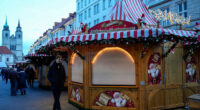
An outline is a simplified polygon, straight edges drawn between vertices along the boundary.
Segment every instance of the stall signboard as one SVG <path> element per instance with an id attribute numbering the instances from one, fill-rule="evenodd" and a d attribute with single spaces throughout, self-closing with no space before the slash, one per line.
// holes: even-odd
<path id="1" fill-rule="evenodd" d="M 96 25 L 89 29 L 89 33 L 93 33 L 106 32 L 118 31 L 127 30 L 133 30 L 138 29 L 136 24 L 131 23 L 131 22 L 119 20 L 115 20 L 113 21 L 105 21 Z"/>

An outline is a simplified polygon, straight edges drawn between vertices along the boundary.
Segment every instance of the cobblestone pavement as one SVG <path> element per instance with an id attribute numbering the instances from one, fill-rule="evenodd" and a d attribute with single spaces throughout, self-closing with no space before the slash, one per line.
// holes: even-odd
<path id="1" fill-rule="evenodd" d="M 34 86 L 34 88 L 27 88 L 27 94 L 25 95 L 20 95 L 19 92 L 17 96 L 10 96 L 10 83 L 6 84 L 4 80 L 3 82 L 1 78 L 0 79 L 0 110 L 53 110 L 53 99 L 52 92 L 49 90 L 47 90 L 39 89 L 36 82 Z M 62 110 L 79 110 L 73 106 L 72 105 L 68 103 L 67 96 L 67 92 L 63 90 L 60 100 Z"/>

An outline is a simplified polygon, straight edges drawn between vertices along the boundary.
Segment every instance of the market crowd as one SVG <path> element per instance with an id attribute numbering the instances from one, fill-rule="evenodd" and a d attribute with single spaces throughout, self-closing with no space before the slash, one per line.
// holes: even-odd
<path id="1" fill-rule="evenodd" d="M 30 86 L 28 87 L 33 87 L 34 76 L 35 72 L 33 68 L 30 66 L 26 67 L 28 68 L 23 68 L 23 66 L 16 65 L 18 66 L 11 68 L 2 68 L 1 72 L 2 80 L 4 80 L 7 85 L 10 80 L 11 91 L 9 92 L 11 92 L 11 96 L 16 96 L 19 91 L 22 94 L 20 95 L 25 95 L 26 93 L 27 84 Z"/>

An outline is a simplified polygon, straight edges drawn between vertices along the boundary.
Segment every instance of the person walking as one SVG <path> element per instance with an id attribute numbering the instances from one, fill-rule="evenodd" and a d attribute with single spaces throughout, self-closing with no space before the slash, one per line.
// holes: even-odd
<path id="1" fill-rule="evenodd" d="M 5 79 L 6 68 L 2 68 L 1 72 L 2 78 L 2 80 L 6 80 Z"/>
<path id="2" fill-rule="evenodd" d="M 56 58 L 56 60 L 50 68 L 48 72 L 48 76 L 47 76 L 49 81 L 50 81 L 53 94 L 54 100 L 53 110 L 61 110 L 59 99 L 61 94 L 62 89 L 63 91 L 65 79 L 66 78 L 65 73 L 64 66 L 63 68 L 62 61 L 62 57 L 61 55 L 57 55 Z"/>
<path id="3" fill-rule="evenodd" d="M 18 71 L 19 75 L 19 87 L 21 94 L 21 95 L 25 95 L 26 93 L 26 74 L 21 67 Z"/>
<path id="4" fill-rule="evenodd" d="M 27 73 L 28 85 L 31 87 L 33 87 L 34 79 L 35 72 L 33 68 L 29 65 L 25 71 L 26 75 Z"/>
<path id="5" fill-rule="evenodd" d="M 17 94 L 17 92 L 16 94 L 18 85 L 17 78 L 17 72 L 16 67 L 15 69 L 11 69 L 10 75 L 9 75 L 11 86 L 11 96 L 16 96 Z"/>
<path id="6" fill-rule="evenodd" d="M 5 76 L 6 84 L 8 83 L 9 76 L 10 72 L 11 71 L 7 68 L 5 72 Z"/>

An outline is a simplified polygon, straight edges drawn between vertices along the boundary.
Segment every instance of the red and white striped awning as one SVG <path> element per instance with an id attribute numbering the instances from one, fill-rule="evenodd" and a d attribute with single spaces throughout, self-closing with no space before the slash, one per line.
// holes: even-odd
<path id="1" fill-rule="evenodd" d="M 122 31 L 112 32 L 104 33 L 90 34 L 78 35 L 74 35 L 63 37 L 59 37 L 55 38 L 48 43 L 47 44 L 47 45 L 54 44 L 61 42 L 67 42 L 65 43 L 74 42 L 80 42 L 91 41 L 98 40 L 96 41 L 102 40 L 119 39 L 134 38 L 132 39 L 145 38 L 157 38 L 163 36 L 163 37 L 167 37 L 167 35 L 173 35 L 178 37 L 189 38 L 198 38 L 200 40 L 198 37 L 197 33 L 193 31 L 175 30 L 159 28 L 153 28 L 149 29 L 142 29 L 134 30 Z"/>
<path id="2" fill-rule="evenodd" d="M 135 24 L 137 24 L 138 20 L 142 18 L 142 14 L 144 14 L 146 24 L 151 25 L 155 25 L 157 24 L 156 20 L 151 13 L 150 13 L 145 5 L 142 0 L 118 0 L 114 7 L 113 8 L 110 14 L 108 15 L 107 20 L 123 20 L 131 22 Z"/>
<path id="3" fill-rule="evenodd" d="M 79 27 L 73 27 L 72 30 L 72 35 L 75 35 L 81 32 L 81 28 Z"/>

